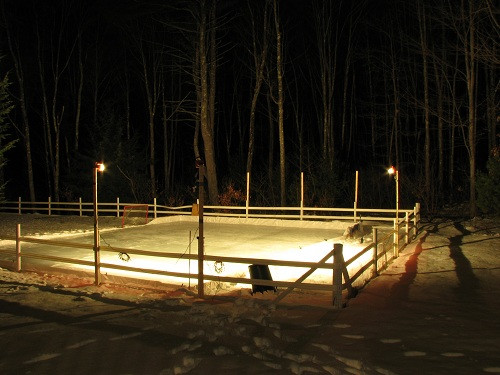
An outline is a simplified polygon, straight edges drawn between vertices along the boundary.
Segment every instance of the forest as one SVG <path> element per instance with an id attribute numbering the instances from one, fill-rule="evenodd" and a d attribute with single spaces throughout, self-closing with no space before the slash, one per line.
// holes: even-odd
<path id="1" fill-rule="evenodd" d="M 478 184 L 487 178 L 493 159 L 500 157 L 498 128 L 500 15 L 494 0 L 187 0 L 47 0 L 0 0 L 0 183 L 3 199 L 77 201 L 79 197 L 91 202 L 93 163 L 103 161 L 107 168 L 100 178 L 99 200 L 148 203 L 155 197 L 159 203 L 171 206 L 193 203 L 196 198 L 197 157 L 206 163 L 206 193 L 211 204 L 240 204 L 245 201 L 247 172 L 250 176 L 251 205 L 290 206 L 299 204 L 301 171 L 305 181 L 305 205 L 312 207 L 352 207 L 356 171 L 360 171 L 360 207 L 394 208 L 394 181 L 386 172 L 391 165 L 399 171 L 401 204 L 411 208 L 416 201 L 430 214 L 447 205 L 467 202 L 470 217 L 478 214 Z M 498 195 L 498 187 L 488 181 L 491 190 Z"/>

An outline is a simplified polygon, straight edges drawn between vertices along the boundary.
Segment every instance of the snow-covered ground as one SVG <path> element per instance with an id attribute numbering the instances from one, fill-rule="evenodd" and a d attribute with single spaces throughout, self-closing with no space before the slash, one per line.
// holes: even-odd
<path id="1" fill-rule="evenodd" d="M 478 220 L 471 221 L 434 220 L 424 224 L 418 237 L 383 274 L 373 280 L 341 310 L 331 308 L 331 293 L 313 292 L 296 292 L 279 304 L 273 304 L 274 292 L 250 294 L 248 288 L 235 288 L 210 295 L 203 300 L 185 286 L 163 286 L 159 289 L 150 284 L 105 284 L 96 288 L 91 277 L 76 277 L 70 274 L 16 273 L 0 268 L 0 303 L 14 303 L 27 309 L 27 313 L 0 312 L 0 343 L 12 346 L 18 336 L 22 319 L 34 320 L 29 311 L 34 308 L 57 312 L 63 316 L 83 316 L 88 320 L 98 320 L 100 311 L 111 309 L 112 301 L 127 301 L 141 307 L 140 313 L 126 317 L 118 313 L 100 324 L 111 324 L 130 318 L 130 331 L 110 337 L 100 335 L 62 345 L 42 345 L 19 364 L 6 357 L 0 358 L 0 371 L 16 368 L 22 373 L 45 373 L 49 368 L 56 374 L 63 359 L 68 357 L 72 348 L 84 349 L 102 342 L 103 348 L 111 348 L 118 342 L 128 342 L 130 347 L 144 346 L 161 354 L 156 360 L 160 370 L 144 373 L 179 374 L 183 373 L 252 374 L 459 374 L 500 373 L 500 228 L 498 220 Z M 24 234 L 53 236 L 61 231 L 54 219 L 55 223 L 44 230 L 26 229 Z M 60 222 L 67 234 L 81 234 L 77 228 L 68 229 L 68 218 Z M 140 355 L 131 351 L 122 355 L 133 358 L 140 362 Z M 149 339 L 153 333 L 162 337 L 161 345 Z M 116 222 L 105 223 L 101 224 L 110 228 L 119 227 Z M 142 373 L 131 367 L 127 373 Z"/>

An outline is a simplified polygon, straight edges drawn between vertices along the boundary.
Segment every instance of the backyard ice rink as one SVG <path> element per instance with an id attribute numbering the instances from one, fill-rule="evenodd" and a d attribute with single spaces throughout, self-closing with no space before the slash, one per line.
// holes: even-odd
<path id="1" fill-rule="evenodd" d="M 333 247 L 333 243 L 342 243 L 344 247 L 344 260 L 348 260 L 371 242 L 371 229 L 365 227 L 365 235 L 363 243 L 358 239 L 345 239 L 343 235 L 346 228 L 353 224 L 352 220 L 324 222 L 286 220 L 204 217 L 204 235 L 205 255 L 245 258 L 313 262 L 321 260 Z M 154 219 L 146 225 L 127 226 L 122 228 L 100 230 L 101 262 L 135 268 L 184 273 L 193 275 L 192 279 L 119 270 L 101 267 L 103 280 L 116 282 L 123 278 L 137 279 L 143 282 L 156 282 L 194 287 L 197 282 L 197 260 L 185 259 L 183 255 L 198 253 L 198 217 L 190 216 L 173 216 Z M 22 242 L 22 252 L 48 255 L 90 261 L 94 261 L 94 254 L 92 250 Z M 22 258 L 23 270 L 37 270 L 45 272 L 64 270 L 77 273 L 93 274 L 93 267 L 29 258 Z M 204 275 L 250 278 L 248 263 L 236 263 L 204 261 Z M 272 278 L 276 281 L 295 281 L 306 272 L 309 268 L 269 266 Z M 80 234 L 70 234 L 60 233 L 41 237 L 83 244 L 93 244 L 93 231 Z M 332 269 L 318 269 L 304 281 L 308 283 L 331 284 L 333 277 Z M 126 253 L 119 257 L 118 252 L 127 253 L 122 248 L 158 252 L 177 253 L 182 255 L 171 258 L 146 256 Z M 351 265 L 349 271 L 351 275 L 370 260 L 370 251 Z M 225 288 L 246 288 L 251 284 L 232 284 L 224 283 Z M 1 253 L 1 258 L 7 261 L 5 253 Z M 13 246 L 11 242 L 2 246 Z M 331 257 L 327 263 L 332 263 Z"/>

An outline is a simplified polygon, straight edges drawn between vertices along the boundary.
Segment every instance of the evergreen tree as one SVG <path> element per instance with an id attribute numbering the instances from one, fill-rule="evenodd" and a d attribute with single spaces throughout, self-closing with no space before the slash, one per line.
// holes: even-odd
<path id="1" fill-rule="evenodd" d="M 8 88 L 9 84 L 8 76 L 6 74 L 0 82 L 0 203 L 5 201 L 5 187 L 7 182 L 5 181 L 4 176 L 3 169 L 6 163 L 5 153 L 13 147 L 17 139 L 9 140 L 10 136 L 8 132 L 8 122 L 7 120 L 9 112 L 12 110 L 13 106 L 9 98 Z"/>

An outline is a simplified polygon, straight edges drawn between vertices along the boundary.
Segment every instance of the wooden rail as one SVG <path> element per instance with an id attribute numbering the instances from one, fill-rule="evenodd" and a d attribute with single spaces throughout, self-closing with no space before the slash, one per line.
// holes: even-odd
<path id="1" fill-rule="evenodd" d="M 302 206 L 294 207 L 234 206 L 204 206 L 204 215 L 207 216 L 286 219 L 307 220 L 340 220 L 353 219 L 357 222 L 360 218 L 364 221 L 384 221 L 393 222 L 397 212 L 399 221 L 407 215 L 419 215 L 420 211 L 419 203 L 412 209 L 380 209 L 360 208 L 355 205 L 351 208 L 307 207 Z M 83 202 L 80 197 L 78 202 L 53 202 L 49 196 L 48 201 L 23 202 L 19 196 L 18 201 L 6 201 L 0 207 L 0 211 L 23 213 L 30 212 L 45 212 L 49 215 L 56 213 L 73 213 L 80 216 L 93 214 L 93 202 Z M 180 215 L 192 215 L 192 205 L 173 207 L 158 205 L 155 197 L 152 204 L 122 203 L 118 197 L 116 202 L 98 203 L 99 215 L 106 214 L 118 217 L 122 215 L 125 206 L 148 205 L 148 217 L 155 218 L 159 216 Z"/>

